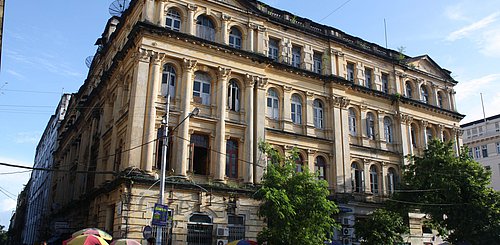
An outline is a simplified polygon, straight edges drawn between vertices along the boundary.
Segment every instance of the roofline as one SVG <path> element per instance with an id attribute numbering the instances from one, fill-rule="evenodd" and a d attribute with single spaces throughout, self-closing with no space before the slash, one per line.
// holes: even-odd
<path id="1" fill-rule="evenodd" d="M 477 120 L 467 123 L 460 125 L 461 128 L 463 128 L 471 126 L 477 124 L 483 123 L 489 121 L 495 120 L 496 119 L 500 119 L 500 114 L 496 114 L 498 115 L 491 116 L 484 119 L 481 119 Z"/>

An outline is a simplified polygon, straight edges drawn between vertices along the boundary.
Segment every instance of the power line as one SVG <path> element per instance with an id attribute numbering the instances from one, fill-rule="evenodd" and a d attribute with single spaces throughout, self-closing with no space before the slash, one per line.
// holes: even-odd
<path id="1" fill-rule="evenodd" d="M 327 18 L 334 13 L 340 9 L 352 0 L 348 0 L 342 4 L 331 12 L 326 16 L 320 20 L 320 22 Z"/>
<path id="2" fill-rule="evenodd" d="M 29 167 L 27 166 L 12 164 L 0 162 L 0 165 L 9 167 L 26 169 L 35 170 L 39 170 L 57 172 L 62 172 L 81 173 L 86 173 L 105 174 L 114 174 L 112 175 L 118 174 L 118 172 L 112 171 L 93 171 L 73 170 L 55 169 L 45 168 Z"/>
<path id="3" fill-rule="evenodd" d="M 387 199 L 389 201 L 406 204 L 424 206 L 454 206 L 465 205 L 469 203 L 420 203 L 416 202 L 404 201 L 393 199 L 389 199 L 391 198 Z"/>
<path id="4" fill-rule="evenodd" d="M 11 192 L 9 192 L 3 188 L 1 186 L 0 189 L 0 193 L 1 191 L 4 195 L 13 200 L 16 201 L 15 197 L 14 199 L 15 195 L 11 194 L 10 196 L 9 193 Z M 12 195 L 14 196 L 11 196 Z"/>

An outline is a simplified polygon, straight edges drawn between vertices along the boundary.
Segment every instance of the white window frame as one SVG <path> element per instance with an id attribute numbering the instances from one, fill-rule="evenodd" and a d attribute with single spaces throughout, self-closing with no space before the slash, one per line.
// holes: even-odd
<path id="1" fill-rule="evenodd" d="M 209 80 L 204 80 L 206 79 L 210 79 L 209 75 L 202 73 L 198 73 L 200 74 L 195 74 L 195 79 L 193 85 L 193 96 L 196 97 L 201 97 L 201 104 L 206 105 L 210 105 L 211 101 L 211 81 Z M 198 89 L 196 89 L 196 84 L 200 84 L 199 85 Z"/>
<path id="2" fill-rule="evenodd" d="M 369 113 L 366 114 L 366 133 L 368 138 L 374 140 L 375 140 L 375 118 L 374 114 L 369 112 Z"/>
<path id="3" fill-rule="evenodd" d="M 267 116 L 275 120 L 279 119 L 279 99 L 278 94 L 276 90 L 272 88 L 271 87 L 268 91 L 267 96 L 267 104 L 266 102 L 267 110 Z"/>
<path id="4" fill-rule="evenodd" d="M 279 57 L 279 40 L 271 38 L 269 39 L 268 56 L 268 57 L 274 60 L 274 61 L 278 61 Z"/>
<path id="5" fill-rule="evenodd" d="M 353 108 L 349 108 L 348 120 L 349 126 L 349 131 L 352 136 L 356 136 L 357 134 L 357 123 L 356 112 Z"/>
<path id="6" fill-rule="evenodd" d="M 388 143 L 393 143 L 393 131 L 392 122 L 391 118 L 387 117 L 385 117 L 384 120 L 384 133 L 385 141 Z"/>
<path id="7" fill-rule="evenodd" d="M 428 104 L 429 102 L 429 94 L 427 89 L 423 84 L 420 88 L 421 96 L 421 101 L 424 103 Z"/>
<path id="8" fill-rule="evenodd" d="M 408 98 L 412 98 L 413 94 L 412 96 L 413 90 L 411 84 L 408 82 L 406 82 L 405 85 L 405 96 Z"/>
<path id="9" fill-rule="evenodd" d="M 232 111 L 239 112 L 240 110 L 240 89 L 238 84 L 236 80 L 235 79 L 231 79 L 229 82 L 228 95 L 228 109 Z"/>
<path id="10" fill-rule="evenodd" d="M 170 93 L 170 97 L 174 97 L 175 95 L 176 75 L 176 71 L 174 66 L 168 63 L 163 66 L 162 77 L 161 91 L 161 95 L 166 97 L 168 92 L 169 95 Z"/>
<path id="11" fill-rule="evenodd" d="M 211 19 L 207 16 L 205 15 L 201 15 L 197 17 L 196 24 L 196 36 L 203 39 L 214 42 L 215 40 L 216 33 L 216 29 L 215 25 Z"/>
<path id="12" fill-rule="evenodd" d="M 370 190 L 372 193 L 373 194 L 378 194 L 379 192 L 379 184 L 378 171 L 376 166 L 372 165 L 370 168 Z"/>
<path id="13" fill-rule="evenodd" d="M 237 49 L 241 49 L 242 47 L 242 33 L 239 29 L 235 27 L 231 27 L 230 29 L 229 38 L 229 46 Z M 237 32 L 238 33 L 233 33 L 233 32 Z"/>
<path id="14" fill-rule="evenodd" d="M 166 18 L 165 27 L 168 29 L 179 32 L 181 27 L 182 22 L 181 21 L 181 17 L 179 13 L 176 9 L 169 9 L 166 14 Z M 170 19 L 170 26 L 168 23 Z M 176 24 L 178 25 L 176 28 Z"/>
<path id="15" fill-rule="evenodd" d="M 296 94 L 293 94 L 291 98 L 291 118 L 293 123 L 299 125 L 303 124 L 302 123 L 302 100 L 300 96 Z"/>
<path id="16" fill-rule="evenodd" d="M 300 68 L 301 64 L 301 56 L 302 48 L 297 46 L 292 46 L 292 66 L 299 68 Z"/>
<path id="17" fill-rule="evenodd" d="M 313 57 L 313 72 L 320 74 L 322 73 L 322 54 L 314 52 Z"/>
<path id="18" fill-rule="evenodd" d="M 315 127 L 319 129 L 323 129 L 324 127 L 324 120 L 323 122 L 324 116 L 323 104 L 320 99 L 316 99 L 313 103 L 313 119 Z"/>
<path id="19" fill-rule="evenodd" d="M 475 146 L 477 147 L 474 147 L 475 157 L 476 159 L 480 159 L 481 157 L 481 151 L 479 146 Z"/>

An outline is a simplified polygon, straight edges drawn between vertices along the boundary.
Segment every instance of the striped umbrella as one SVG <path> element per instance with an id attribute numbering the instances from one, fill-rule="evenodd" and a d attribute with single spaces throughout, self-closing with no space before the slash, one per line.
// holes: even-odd
<path id="1" fill-rule="evenodd" d="M 93 235 L 87 234 L 85 235 L 80 235 L 69 239 L 63 242 L 63 244 L 68 245 L 109 245 L 103 238 Z"/>
<path id="2" fill-rule="evenodd" d="M 119 239 L 114 241 L 109 245 L 140 245 L 142 244 L 136 241 L 137 240 L 129 239 Z"/>
<path id="3" fill-rule="evenodd" d="M 257 245 L 259 244 L 255 241 L 249 240 L 235 240 L 237 241 L 233 241 L 229 243 L 227 244 L 229 245 Z"/>
<path id="4" fill-rule="evenodd" d="M 96 228 L 87 228 L 74 232 L 72 235 L 72 237 L 76 237 L 77 236 L 86 234 L 89 235 L 94 235 L 102 238 L 106 240 L 110 241 L 113 239 L 111 235 L 104 231 L 100 229 Z"/>

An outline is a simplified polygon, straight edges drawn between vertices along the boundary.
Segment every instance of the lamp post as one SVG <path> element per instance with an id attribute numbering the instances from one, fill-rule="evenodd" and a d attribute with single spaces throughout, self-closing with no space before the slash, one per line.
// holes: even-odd
<path id="1" fill-rule="evenodd" d="M 160 186 L 160 190 L 158 204 L 163 205 L 165 186 L 167 158 L 168 142 L 169 144 L 168 135 L 169 114 L 170 100 L 170 92 L 168 87 L 167 91 L 166 100 L 165 114 L 163 118 L 161 123 L 162 131 L 162 144 L 161 165 Z M 192 112 L 188 114 L 188 116 L 182 119 L 179 123 L 173 130 L 174 130 L 180 125 L 188 118 L 198 115 L 199 111 L 199 108 L 195 107 Z M 157 230 L 156 245 L 161 245 L 162 237 L 162 227 L 158 225 Z"/>

